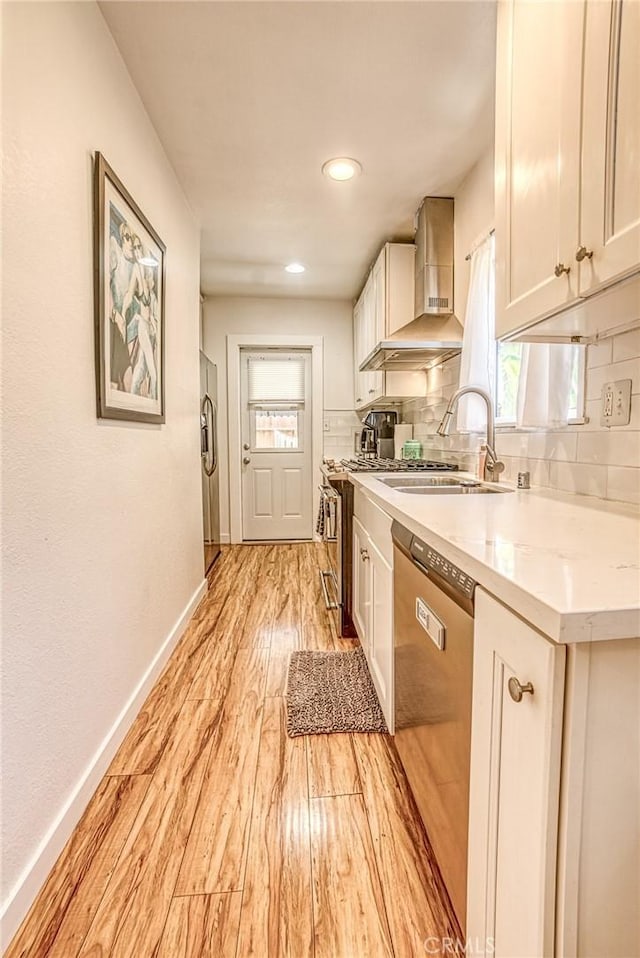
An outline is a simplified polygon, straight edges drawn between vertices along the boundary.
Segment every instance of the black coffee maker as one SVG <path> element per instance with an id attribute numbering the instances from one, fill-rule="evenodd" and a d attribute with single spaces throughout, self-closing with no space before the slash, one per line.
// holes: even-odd
<path id="1" fill-rule="evenodd" d="M 373 410 L 368 413 L 363 422 L 364 427 L 361 434 L 360 447 L 361 456 L 394 459 L 394 434 L 398 416 L 397 412 L 392 410 Z"/>

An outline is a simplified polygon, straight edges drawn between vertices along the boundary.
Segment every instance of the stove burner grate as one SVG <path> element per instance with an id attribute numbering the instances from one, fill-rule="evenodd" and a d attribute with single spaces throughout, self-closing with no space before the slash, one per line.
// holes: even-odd
<path id="1" fill-rule="evenodd" d="M 439 461 L 411 459 L 402 460 L 360 457 L 356 459 L 343 459 L 342 464 L 347 471 L 356 472 L 415 472 L 434 471 L 445 472 L 458 470 L 458 465 Z"/>

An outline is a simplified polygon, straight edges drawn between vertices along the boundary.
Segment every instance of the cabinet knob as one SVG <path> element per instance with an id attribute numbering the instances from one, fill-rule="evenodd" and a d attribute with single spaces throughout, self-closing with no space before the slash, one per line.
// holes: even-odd
<path id="1" fill-rule="evenodd" d="M 591 259 L 593 256 L 593 250 L 589 250 L 586 246 L 582 245 L 578 247 L 576 252 L 575 257 L 578 262 L 581 262 L 585 259 Z"/>
<path id="2" fill-rule="evenodd" d="M 248 465 L 251 461 L 251 459 L 250 458 L 245 456 L 242 461 L 244 465 Z"/>
<path id="3" fill-rule="evenodd" d="M 360 556 L 362 561 L 368 561 L 370 557 L 368 551 L 365 549 L 361 548 L 360 551 Z"/>
<path id="4" fill-rule="evenodd" d="M 567 266 L 562 263 L 558 263 L 555 267 L 554 272 L 556 277 L 560 277 L 564 274 L 569 274 L 570 270 L 570 266 Z"/>
<path id="5" fill-rule="evenodd" d="M 519 681 L 516 677 L 511 677 L 508 682 L 508 688 L 510 696 L 514 702 L 518 703 L 523 699 L 523 694 L 528 693 L 533 695 L 534 691 L 533 685 L 529 682 L 523 685 Z"/>
<path id="6" fill-rule="evenodd" d="M 373 394 L 375 392 L 375 388 L 371 388 L 373 389 L 369 389 L 369 394 Z"/>

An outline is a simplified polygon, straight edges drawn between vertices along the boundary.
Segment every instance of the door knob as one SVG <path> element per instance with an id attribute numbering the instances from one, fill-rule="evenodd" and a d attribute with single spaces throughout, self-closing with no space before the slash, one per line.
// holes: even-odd
<path id="1" fill-rule="evenodd" d="M 249 451 L 250 449 L 250 444 L 248 443 L 244 443 L 243 448 L 245 451 Z"/>
<path id="2" fill-rule="evenodd" d="M 561 277 L 563 273 L 569 274 L 570 270 L 570 266 L 566 266 L 562 263 L 558 263 L 555 267 L 554 272 L 556 277 Z"/>
<path id="3" fill-rule="evenodd" d="M 585 258 L 590 259 L 593 257 L 593 250 L 589 250 L 586 246 L 580 245 L 576 252 L 575 257 L 578 262 L 582 262 Z"/>
<path id="4" fill-rule="evenodd" d="M 246 465 L 247 465 L 251 462 L 250 457 L 244 457 L 243 460 L 243 464 Z"/>
<path id="5" fill-rule="evenodd" d="M 523 699 L 523 694 L 528 693 L 533 695 L 534 691 L 533 685 L 529 682 L 523 685 L 519 681 L 516 677 L 511 677 L 508 682 L 508 688 L 510 696 L 514 702 L 518 703 Z"/>

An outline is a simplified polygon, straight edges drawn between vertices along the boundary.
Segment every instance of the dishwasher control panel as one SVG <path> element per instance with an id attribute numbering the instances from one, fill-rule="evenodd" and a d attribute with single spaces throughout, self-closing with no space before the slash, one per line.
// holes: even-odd
<path id="1" fill-rule="evenodd" d="M 411 542 L 410 552 L 412 556 L 427 572 L 431 570 L 436 573 L 456 590 L 471 599 L 474 594 L 476 583 L 473 579 L 431 547 L 414 536 Z"/>

